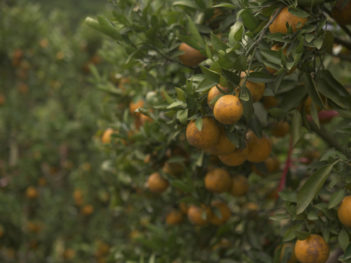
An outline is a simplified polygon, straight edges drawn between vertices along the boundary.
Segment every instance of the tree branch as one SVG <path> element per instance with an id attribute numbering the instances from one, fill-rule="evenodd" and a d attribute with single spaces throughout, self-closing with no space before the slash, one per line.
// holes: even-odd
<path id="1" fill-rule="evenodd" d="M 338 259 L 338 258 L 342 253 L 343 255 L 343 252 L 341 248 L 337 248 L 337 249 L 333 251 L 330 255 L 328 259 L 325 263 L 335 263 L 339 262 Z"/>

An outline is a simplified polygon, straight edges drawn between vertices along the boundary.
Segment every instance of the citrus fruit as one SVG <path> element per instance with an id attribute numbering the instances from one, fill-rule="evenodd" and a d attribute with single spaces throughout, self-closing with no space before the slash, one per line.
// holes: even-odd
<path id="1" fill-rule="evenodd" d="M 109 144 L 111 141 L 111 136 L 114 132 L 115 131 L 111 128 L 109 128 L 104 131 L 101 141 L 102 139 L 102 143 L 107 144 Z"/>
<path id="2" fill-rule="evenodd" d="M 230 193 L 234 196 L 241 196 L 245 195 L 248 192 L 249 186 L 247 178 L 241 175 L 237 175 L 232 178 L 232 183 Z"/>
<path id="3" fill-rule="evenodd" d="M 229 173 L 224 169 L 220 168 L 216 168 L 216 169 L 209 171 L 206 175 L 204 180 L 206 189 L 212 192 L 219 193 L 225 192 L 229 189 L 231 182 L 231 178 Z"/>
<path id="4" fill-rule="evenodd" d="M 311 234 L 307 239 L 303 240 L 297 240 L 295 244 L 295 248 L 294 250 L 296 257 L 300 263 L 324 263 L 328 259 L 329 251 L 329 247 L 327 243 L 325 241 L 322 236 L 314 234 Z"/>
<path id="5" fill-rule="evenodd" d="M 227 136 L 223 130 L 221 133 L 218 142 L 211 148 L 206 150 L 212 154 L 219 155 L 228 154 L 233 152 L 236 150 L 236 146 L 231 142 Z"/>
<path id="6" fill-rule="evenodd" d="M 245 84 L 246 87 L 250 92 L 252 99 L 253 102 L 256 102 L 260 100 L 263 96 L 265 88 L 265 84 L 263 83 L 258 83 L 250 81 L 247 80 Z M 246 74 L 245 72 L 241 72 L 241 78 L 240 85 L 241 87 L 244 83 Z"/>
<path id="7" fill-rule="evenodd" d="M 202 128 L 200 131 L 196 126 L 195 121 L 191 121 L 187 126 L 186 131 L 186 138 L 189 144 L 195 147 L 202 149 L 207 149 L 212 147 L 218 142 L 220 135 L 220 130 L 216 122 L 212 119 L 208 117 L 204 117 L 206 118 L 202 118 Z"/>
<path id="8" fill-rule="evenodd" d="M 136 112 L 134 112 L 138 109 L 144 106 L 144 102 L 143 100 L 139 100 L 135 102 L 131 102 L 129 105 L 130 114 L 131 112 L 132 114 L 137 116 L 141 114 Z"/>
<path id="9" fill-rule="evenodd" d="M 209 90 L 208 94 L 207 99 L 208 106 L 212 109 L 213 109 L 215 102 L 214 100 L 217 98 L 217 99 L 222 95 L 224 95 L 225 94 L 221 91 L 228 91 L 228 89 L 220 85 L 216 86 L 214 86 Z"/>
<path id="10" fill-rule="evenodd" d="M 180 44 L 179 49 L 179 50 L 184 52 L 179 56 L 179 60 L 185 65 L 191 67 L 192 67 L 196 66 L 206 58 L 205 56 L 201 54 L 201 52 L 194 48 L 183 42 L 183 43 Z"/>
<path id="11" fill-rule="evenodd" d="M 38 192 L 36 188 L 32 186 L 29 186 L 26 190 L 26 197 L 29 199 L 34 199 L 38 197 Z"/>
<path id="12" fill-rule="evenodd" d="M 283 137 L 288 134 L 290 130 L 290 126 L 288 122 L 284 121 L 280 121 L 275 123 L 274 123 L 271 130 L 272 135 L 276 137 Z"/>
<path id="13" fill-rule="evenodd" d="M 163 178 L 159 173 L 156 172 L 152 174 L 149 177 L 147 181 L 147 185 L 150 191 L 156 193 L 161 193 L 165 191 L 168 187 L 169 184 L 168 181 Z"/>
<path id="14" fill-rule="evenodd" d="M 300 17 L 296 16 L 289 12 L 288 7 L 284 7 L 280 12 L 269 27 L 270 32 L 273 33 L 281 33 L 286 34 L 288 31 L 286 24 L 287 24 L 292 28 L 293 32 L 295 32 L 302 27 L 307 21 L 307 19 L 305 18 Z"/>
<path id="15" fill-rule="evenodd" d="M 337 212 L 339 220 L 343 225 L 347 227 L 351 227 L 351 196 L 346 196 L 342 201 L 338 209 L 338 212 Z"/>
<path id="16" fill-rule="evenodd" d="M 88 204 L 88 205 L 83 206 L 81 210 L 81 212 L 82 214 L 87 216 L 92 214 L 94 211 L 94 207 L 92 205 Z"/>
<path id="17" fill-rule="evenodd" d="M 207 224 L 208 224 L 209 220 L 211 216 L 211 212 L 209 208 L 203 205 L 201 207 L 193 205 L 191 205 L 188 210 L 187 213 L 188 218 L 191 223 L 195 225 L 203 226 Z"/>
<path id="18" fill-rule="evenodd" d="M 256 163 L 265 161 L 269 156 L 272 150 L 272 145 L 270 140 L 266 137 L 259 138 L 251 131 L 249 131 L 246 136 L 247 140 L 248 150 L 248 154 L 247 158 L 250 162 L 254 162 Z"/>
<path id="19" fill-rule="evenodd" d="M 183 213 L 178 210 L 173 210 L 167 214 L 166 219 L 166 224 L 169 225 L 176 225 L 182 222 L 183 220 Z"/>
<path id="20" fill-rule="evenodd" d="M 233 124 L 240 120 L 243 114 L 243 106 L 240 100 L 237 96 L 231 95 L 224 95 L 217 100 L 214 107 L 213 113 L 216 120 L 223 124 Z"/>
<path id="21" fill-rule="evenodd" d="M 242 149 L 238 149 L 231 153 L 230 154 L 220 155 L 218 157 L 221 161 L 223 163 L 229 166 L 238 166 L 245 162 L 247 160 L 248 154 L 248 148 L 244 148 Z"/>
<path id="22" fill-rule="evenodd" d="M 211 224 L 217 225 L 221 225 L 227 222 L 231 215 L 231 212 L 227 204 L 221 201 L 213 201 L 211 204 L 212 209 L 213 211 L 211 214 L 210 220 Z"/>

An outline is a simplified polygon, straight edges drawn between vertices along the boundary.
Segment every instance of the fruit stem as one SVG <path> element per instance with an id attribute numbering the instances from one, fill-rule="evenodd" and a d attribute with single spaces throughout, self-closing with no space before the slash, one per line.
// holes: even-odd
<path id="1" fill-rule="evenodd" d="M 293 142 L 292 137 L 290 134 L 289 146 L 288 155 L 285 164 L 282 176 L 281 177 L 281 178 L 278 189 L 278 193 L 284 189 L 286 184 L 286 180 L 287 174 L 289 170 L 292 165 L 292 153 L 294 148 L 293 146 Z"/>

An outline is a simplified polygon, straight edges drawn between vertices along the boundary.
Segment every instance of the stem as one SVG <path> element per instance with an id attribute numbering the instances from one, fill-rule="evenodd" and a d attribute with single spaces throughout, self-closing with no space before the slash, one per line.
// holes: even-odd
<path id="1" fill-rule="evenodd" d="M 330 255 L 328 259 L 325 263 L 335 263 L 339 262 L 338 259 L 338 258 L 342 253 L 343 255 L 343 252 L 341 248 L 337 248 L 337 249 L 333 251 Z"/>
<path id="2" fill-rule="evenodd" d="M 282 176 L 281 177 L 281 178 L 278 189 L 278 193 L 284 189 L 286 184 L 286 180 L 288 172 L 292 164 L 292 154 L 294 147 L 293 148 L 293 143 L 292 136 L 290 136 L 289 146 L 288 155 L 285 164 Z"/>
<path id="3" fill-rule="evenodd" d="M 318 127 L 314 122 L 310 122 L 309 124 L 311 129 L 322 139 L 329 145 L 337 150 L 342 153 L 349 158 L 351 158 L 351 154 L 347 149 L 342 146 L 330 135 L 328 133 L 324 128 L 318 128 Z"/>

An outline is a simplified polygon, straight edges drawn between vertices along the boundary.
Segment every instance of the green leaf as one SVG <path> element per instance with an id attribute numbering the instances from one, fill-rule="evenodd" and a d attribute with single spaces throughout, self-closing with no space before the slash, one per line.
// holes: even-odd
<path id="1" fill-rule="evenodd" d="M 190 0 L 186 1 L 188 0 L 185 0 L 181 1 L 175 1 L 173 4 L 173 6 L 181 6 L 191 8 L 196 9 L 197 7 L 193 1 Z"/>
<path id="2" fill-rule="evenodd" d="M 349 244 L 350 243 L 349 236 L 346 230 L 344 229 L 342 229 L 339 233 L 338 238 L 338 242 L 341 248 L 345 251 Z"/>
<path id="3" fill-rule="evenodd" d="M 181 107 L 181 108 L 185 108 L 186 106 L 186 105 L 183 101 L 177 100 L 175 101 L 168 106 L 167 109 L 171 109 Z"/>
<path id="4" fill-rule="evenodd" d="M 203 125 L 203 119 L 202 118 L 198 118 L 195 122 L 195 124 L 198 130 L 201 131 L 202 131 Z"/>
<path id="5" fill-rule="evenodd" d="M 187 17 L 187 27 L 189 35 L 190 35 L 188 39 L 190 40 L 188 44 L 193 47 L 200 50 L 204 49 L 205 45 L 205 44 L 195 24 L 191 18 L 189 17 Z"/>
<path id="6" fill-rule="evenodd" d="M 219 74 L 216 72 L 212 70 L 202 66 L 200 66 L 201 69 L 204 75 L 209 79 L 216 83 L 219 83 L 220 79 L 220 74 Z"/>
<path id="7" fill-rule="evenodd" d="M 240 11 L 239 15 L 242 20 L 245 27 L 252 31 L 254 31 L 259 25 L 259 21 L 252 13 L 251 9 L 244 9 Z"/>
<path id="8" fill-rule="evenodd" d="M 306 72 L 305 71 L 302 75 L 302 79 L 309 95 L 314 103 L 318 106 L 322 108 L 323 106 L 322 101 L 320 96 L 316 90 L 315 85 L 310 74 Z"/>
<path id="9" fill-rule="evenodd" d="M 321 168 L 313 175 L 309 177 L 305 183 L 298 192 L 297 197 L 297 214 L 300 214 L 304 212 L 304 211 L 312 201 L 314 198 L 318 193 L 324 184 L 333 168 L 338 161 L 338 160 L 330 164 Z"/>
<path id="10" fill-rule="evenodd" d="M 236 45 L 234 44 L 238 41 L 241 41 L 244 31 L 244 27 L 242 22 L 237 20 L 233 26 L 231 26 L 230 31 L 228 36 L 228 40 L 230 45 Z"/>
<path id="11" fill-rule="evenodd" d="M 297 143 L 298 143 L 302 136 L 302 117 L 300 112 L 296 110 L 293 112 L 292 123 L 292 141 L 294 147 Z"/>
<path id="12" fill-rule="evenodd" d="M 344 189 L 342 189 L 332 194 L 329 201 L 328 208 L 329 209 L 331 209 L 337 206 L 343 199 L 345 195 L 345 193 Z"/>

